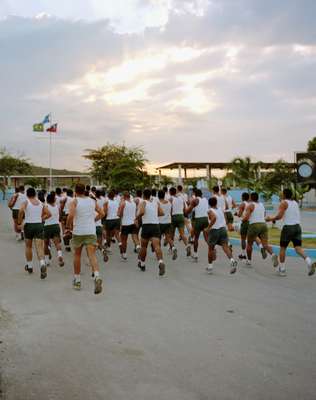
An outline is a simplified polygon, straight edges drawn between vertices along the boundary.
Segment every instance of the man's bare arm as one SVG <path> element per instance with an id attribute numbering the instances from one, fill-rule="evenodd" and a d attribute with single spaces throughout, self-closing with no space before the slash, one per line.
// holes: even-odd
<path id="1" fill-rule="evenodd" d="M 288 206 L 287 202 L 283 201 L 282 201 L 279 206 L 279 208 L 278 213 L 274 216 L 268 216 L 264 219 L 268 222 L 270 221 L 274 221 L 281 220 L 284 216 L 285 212 L 288 207 Z"/>
<path id="2" fill-rule="evenodd" d="M 250 218 L 252 213 L 254 210 L 254 204 L 249 204 L 246 208 L 244 217 L 242 219 L 243 222 L 249 221 Z"/>

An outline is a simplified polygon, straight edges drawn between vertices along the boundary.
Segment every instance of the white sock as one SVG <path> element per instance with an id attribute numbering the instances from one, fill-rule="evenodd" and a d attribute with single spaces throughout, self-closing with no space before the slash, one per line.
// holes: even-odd
<path id="1" fill-rule="evenodd" d="M 120 242 L 117 244 L 120 246 L 123 244 Z"/>
<path id="2" fill-rule="evenodd" d="M 140 249 L 141 246 L 140 245 L 136 245 L 136 249 Z"/>
<path id="3" fill-rule="evenodd" d="M 194 251 L 193 256 L 194 258 L 198 258 L 198 254 L 195 252 Z"/>
<path id="4" fill-rule="evenodd" d="M 246 256 L 246 250 L 242 250 L 242 255 L 245 256 Z"/>
<path id="5" fill-rule="evenodd" d="M 161 258 L 159 261 L 159 264 L 163 263 L 163 260 Z"/>
<path id="6" fill-rule="evenodd" d="M 122 253 L 123 258 L 127 258 L 126 253 Z"/>
<path id="7" fill-rule="evenodd" d="M 58 257 L 62 257 L 63 256 L 62 251 L 63 250 L 58 250 L 57 253 Z"/>
<path id="8" fill-rule="evenodd" d="M 32 261 L 28 261 L 30 262 L 27 262 L 27 265 L 29 269 L 33 268 L 33 266 Z"/>
<path id="9" fill-rule="evenodd" d="M 145 261 L 141 261 L 141 265 L 142 267 L 145 266 Z"/>
<path id="10" fill-rule="evenodd" d="M 209 261 L 208 265 L 211 269 L 213 267 L 213 263 L 212 262 L 210 263 Z"/>
<path id="11" fill-rule="evenodd" d="M 307 257 L 306 256 L 305 261 L 308 266 L 311 266 L 312 265 L 312 261 L 310 257 Z"/>
<path id="12" fill-rule="evenodd" d="M 280 261 L 279 265 L 279 269 L 281 270 L 285 270 L 285 263 L 281 263 Z"/>
<path id="13" fill-rule="evenodd" d="M 176 248 L 175 246 L 172 246 L 172 249 L 173 251 L 177 249 Z"/>
<path id="14" fill-rule="evenodd" d="M 232 258 L 230 259 L 231 263 L 235 262 L 234 258 Z"/>
<path id="15" fill-rule="evenodd" d="M 261 243 L 259 245 L 260 250 L 261 249 L 263 248 L 263 247 Z"/>
<path id="16" fill-rule="evenodd" d="M 100 274 L 99 275 L 99 271 L 95 271 L 94 274 L 95 278 L 98 278 Z"/>
<path id="17" fill-rule="evenodd" d="M 40 266 L 45 266 L 46 264 L 45 260 L 43 259 L 41 259 L 40 262 Z"/>
<path id="18" fill-rule="evenodd" d="M 45 263 L 48 264 L 49 264 L 49 256 L 47 255 L 45 255 Z"/>
<path id="19" fill-rule="evenodd" d="M 81 280 L 80 274 L 74 274 L 74 278 L 76 282 L 80 282 Z"/>

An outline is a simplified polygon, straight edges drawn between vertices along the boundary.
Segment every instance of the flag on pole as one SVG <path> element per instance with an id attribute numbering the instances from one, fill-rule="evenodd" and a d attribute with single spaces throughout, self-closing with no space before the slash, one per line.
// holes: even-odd
<path id="1" fill-rule="evenodd" d="M 35 123 L 37 124 L 33 124 L 33 131 L 36 132 L 44 132 L 44 127 L 43 123 Z"/>
<path id="2" fill-rule="evenodd" d="M 56 133 L 57 131 L 57 123 L 56 123 L 52 125 L 47 129 L 46 130 L 47 132 Z"/>
<path id="3" fill-rule="evenodd" d="M 51 114 L 49 114 L 45 116 L 43 120 L 42 124 L 50 123 L 51 121 Z"/>

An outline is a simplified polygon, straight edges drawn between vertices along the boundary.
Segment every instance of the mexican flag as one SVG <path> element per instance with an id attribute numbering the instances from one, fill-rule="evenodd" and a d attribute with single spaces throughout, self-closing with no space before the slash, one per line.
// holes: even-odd
<path id="1" fill-rule="evenodd" d="M 44 132 L 44 124 L 42 123 L 36 123 L 38 124 L 34 124 L 33 127 L 33 131 L 36 132 Z"/>

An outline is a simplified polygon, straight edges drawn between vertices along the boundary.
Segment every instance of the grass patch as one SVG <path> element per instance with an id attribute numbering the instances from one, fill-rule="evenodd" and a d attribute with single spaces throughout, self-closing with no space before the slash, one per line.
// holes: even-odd
<path id="1" fill-rule="evenodd" d="M 280 233 L 281 233 L 280 229 L 273 227 L 275 228 L 269 228 L 269 243 L 275 245 L 279 245 L 280 237 Z M 303 247 L 309 249 L 316 249 L 316 238 L 303 238 Z M 230 237 L 239 239 L 241 235 L 237 232 L 229 232 Z M 289 246 L 289 247 L 293 247 L 292 242 Z"/>

